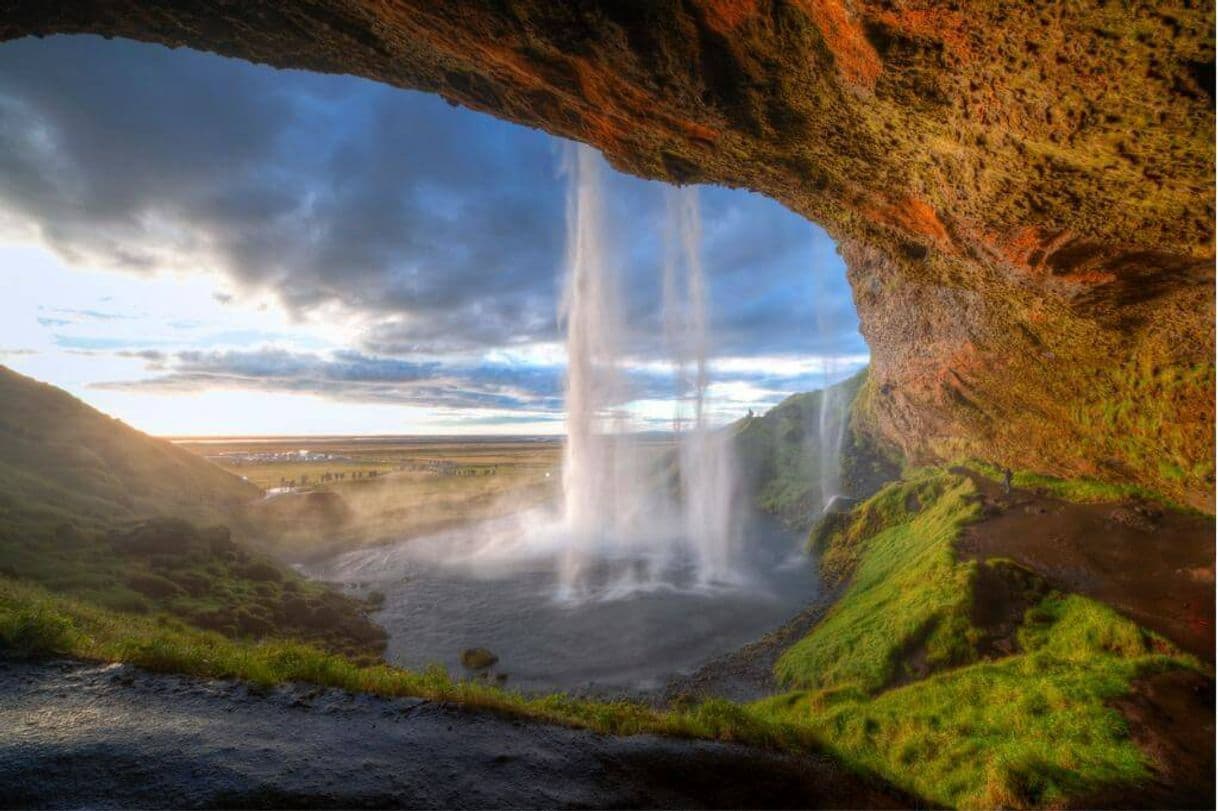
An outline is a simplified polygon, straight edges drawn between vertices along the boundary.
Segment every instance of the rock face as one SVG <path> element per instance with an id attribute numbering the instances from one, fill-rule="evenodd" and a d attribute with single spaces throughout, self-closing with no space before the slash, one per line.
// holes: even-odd
<path id="1" fill-rule="evenodd" d="M 975 455 L 1011 467 L 1137 483 L 1208 511 L 1213 511 L 1214 7 L 1185 0 L 1091 4 L 837 0 L 481 0 L 327 0 L 224 3 L 117 0 L 105 2 L 0 1 L 0 39 L 61 32 L 91 32 L 193 47 L 281 66 L 346 73 L 439 93 L 452 101 L 596 145 L 620 169 L 653 178 L 744 186 L 769 195 L 826 227 L 841 245 L 874 362 L 867 395 L 881 433 L 917 460 Z"/>

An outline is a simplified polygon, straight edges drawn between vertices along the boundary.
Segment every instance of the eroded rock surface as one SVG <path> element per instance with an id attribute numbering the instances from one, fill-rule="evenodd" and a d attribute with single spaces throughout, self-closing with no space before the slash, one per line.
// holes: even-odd
<path id="1" fill-rule="evenodd" d="M 290 807 L 295 808 L 905 808 L 918 801 L 876 781 L 867 781 L 826 757 L 792 757 L 726 744 L 638 736 L 618 737 L 533 723 L 412 699 L 383 699 L 297 685 L 259 691 L 242 684 L 145 673 L 125 665 L 100 666 L 71 662 L 36 664 L 0 659 L 0 796 L 5 807 L 178 808 Z"/>
<path id="2" fill-rule="evenodd" d="M 193 47 L 281 66 L 347 73 L 442 94 L 452 101 L 597 145 L 618 168 L 657 179 L 745 186 L 771 196 L 826 227 L 842 246 L 874 365 L 867 397 L 880 433 L 917 460 L 975 455 L 1018 468 L 1139 483 L 1182 502 L 1213 512 L 1214 4 L 1177 1 L 1086 4 L 840 0 L 500 0 L 314 0 L 308 3 L 260 0 L 224 4 L 162 0 L 46 3 L 41 0 L 0 2 L 0 40 L 34 33 L 91 32 Z"/>

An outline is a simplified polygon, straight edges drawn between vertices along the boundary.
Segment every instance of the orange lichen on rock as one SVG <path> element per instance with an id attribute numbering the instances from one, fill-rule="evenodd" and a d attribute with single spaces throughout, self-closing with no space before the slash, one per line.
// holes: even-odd
<path id="1" fill-rule="evenodd" d="M 876 15 L 876 19 L 884 25 L 909 37 L 931 40 L 942 43 L 946 50 L 965 60 L 973 57 L 974 51 L 966 33 L 968 29 L 964 15 L 959 12 L 941 8 L 918 9 L 883 11 Z"/>
<path id="2" fill-rule="evenodd" d="M 1117 277 L 1115 273 L 1099 270 L 1083 270 L 1078 272 L 1059 274 L 1054 278 L 1058 281 L 1086 287 L 1102 285 L 1115 281 Z"/>
<path id="3" fill-rule="evenodd" d="M 694 140 L 710 144 L 714 143 L 720 138 L 720 133 L 716 130 L 693 121 L 678 119 L 673 119 L 674 123 L 687 135 Z"/>
<path id="4" fill-rule="evenodd" d="M 699 4 L 703 10 L 705 21 L 708 27 L 720 34 L 726 34 L 736 29 L 746 20 L 757 15 L 758 9 L 757 0 L 700 0 Z"/>
<path id="5" fill-rule="evenodd" d="M 1031 272 L 1043 272 L 1045 258 L 1073 237 L 1068 230 L 1051 231 L 1039 226 L 1026 226 L 1015 230 L 1008 236 L 989 237 L 985 241 L 995 253 L 1009 264 L 1022 271 Z"/>
<path id="6" fill-rule="evenodd" d="M 950 247 L 950 240 L 947 230 L 935 210 L 926 201 L 911 197 L 895 202 L 888 202 L 870 205 L 863 208 L 864 212 L 869 219 L 882 225 L 908 233 L 927 237 L 942 247 Z"/>
<path id="7" fill-rule="evenodd" d="M 798 0 L 798 5 L 807 13 L 821 33 L 825 43 L 834 58 L 835 64 L 844 79 L 850 84 L 871 91 L 874 87 L 883 67 L 878 54 L 867 39 L 860 24 L 847 9 L 843 0 Z"/>

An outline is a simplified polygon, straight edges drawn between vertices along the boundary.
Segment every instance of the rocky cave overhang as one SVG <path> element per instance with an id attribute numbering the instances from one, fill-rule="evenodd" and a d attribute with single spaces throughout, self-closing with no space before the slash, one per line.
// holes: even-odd
<path id="1" fill-rule="evenodd" d="M 974 457 L 1051 474 L 1133 483 L 1210 513 L 1214 504 L 1214 7 L 1211 2 L 873 2 L 862 0 L 219 0 L 0 0 L 0 39 L 60 33 L 93 33 L 195 48 L 283 67 L 345 73 L 437 93 L 454 102 L 597 146 L 621 170 L 677 183 L 713 182 L 762 192 L 827 228 L 841 246 L 874 364 L 856 420 L 916 461 Z"/>

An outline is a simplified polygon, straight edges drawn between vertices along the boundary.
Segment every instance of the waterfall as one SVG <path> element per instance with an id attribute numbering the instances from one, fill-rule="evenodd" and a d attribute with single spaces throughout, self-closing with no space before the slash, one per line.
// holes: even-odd
<path id="1" fill-rule="evenodd" d="M 818 418 L 818 443 L 819 454 L 818 467 L 822 509 L 827 506 L 834 496 L 841 494 L 841 456 L 848 418 L 848 400 L 840 385 L 830 385 L 830 372 L 826 371 L 825 386 L 822 390 Z"/>
<path id="2" fill-rule="evenodd" d="M 842 447 L 845 436 L 850 402 L 840 385 L 834 385 L 833 378 L 837 370 L 836 358 L 822 354 L 823 385 L 817 417 L 816 447 L 817 451 L 816 465 L 822 509 L 826 508 L 834 496 L 841 494 L 841 465 Z M 830 321 L 829 301 L 821 275 L 817 275 L 818 284 L 813 308 L 818 337 L 822 345 L 822 351 L 832 337 L 832 325 Z"/>
<path id="3" fill-rule="evenodd" d="M 697 558 L 699 579 L 705 583 L 731 581 L 738 572 L 733 559 L 740 531 L 735 500 L 736 483 L 731 438 L 726 432 L 710 430 L 706 413 L 707 365 L 709 334 L 705 277 L 701 260 L 701 222 L 698 192 L 693 186 L 667 189 L 666 246 L 663 280 L 663 307 L 665 334 L 673 362 L 675 385 L 674 427 L 677 440 L 680 509 L 684 532 Z M 686 404 L 692 404 L 691 424 L 686 430 Z"/>
<path id="4" fill-rule="evenodd" d="M 630 400 L 626 371 L 626 329 L 605 218 L 601 161 L 594 149 L 572 144 L 563 156 L 567 183 L 567 269 L 559 316 L 567 334 L 566 437 L 563 466 L 564 530 L 567 536 L 560 568 L 560 593 L 571 599 L 586 597 L 598 562 L 627 559 L 643 561 L 616 576 L 615 588 L 651 584 L 693 566 L 693 581 L 704 586 L 733 580 L 733 553 L 739 533 L 730 435 L 709 428 L 706 410 L 708 334 L 707 295 L 700 251 L 700 216 L 696 189 L 674 190 L 669 194 L 662 296 L 665 339 L 672 354 L 677 390 L 674 426 L 677 430 L 678 491 L 674 501 L 643 449 L 631 435 L 631 421 L 624 407 Z"/>

